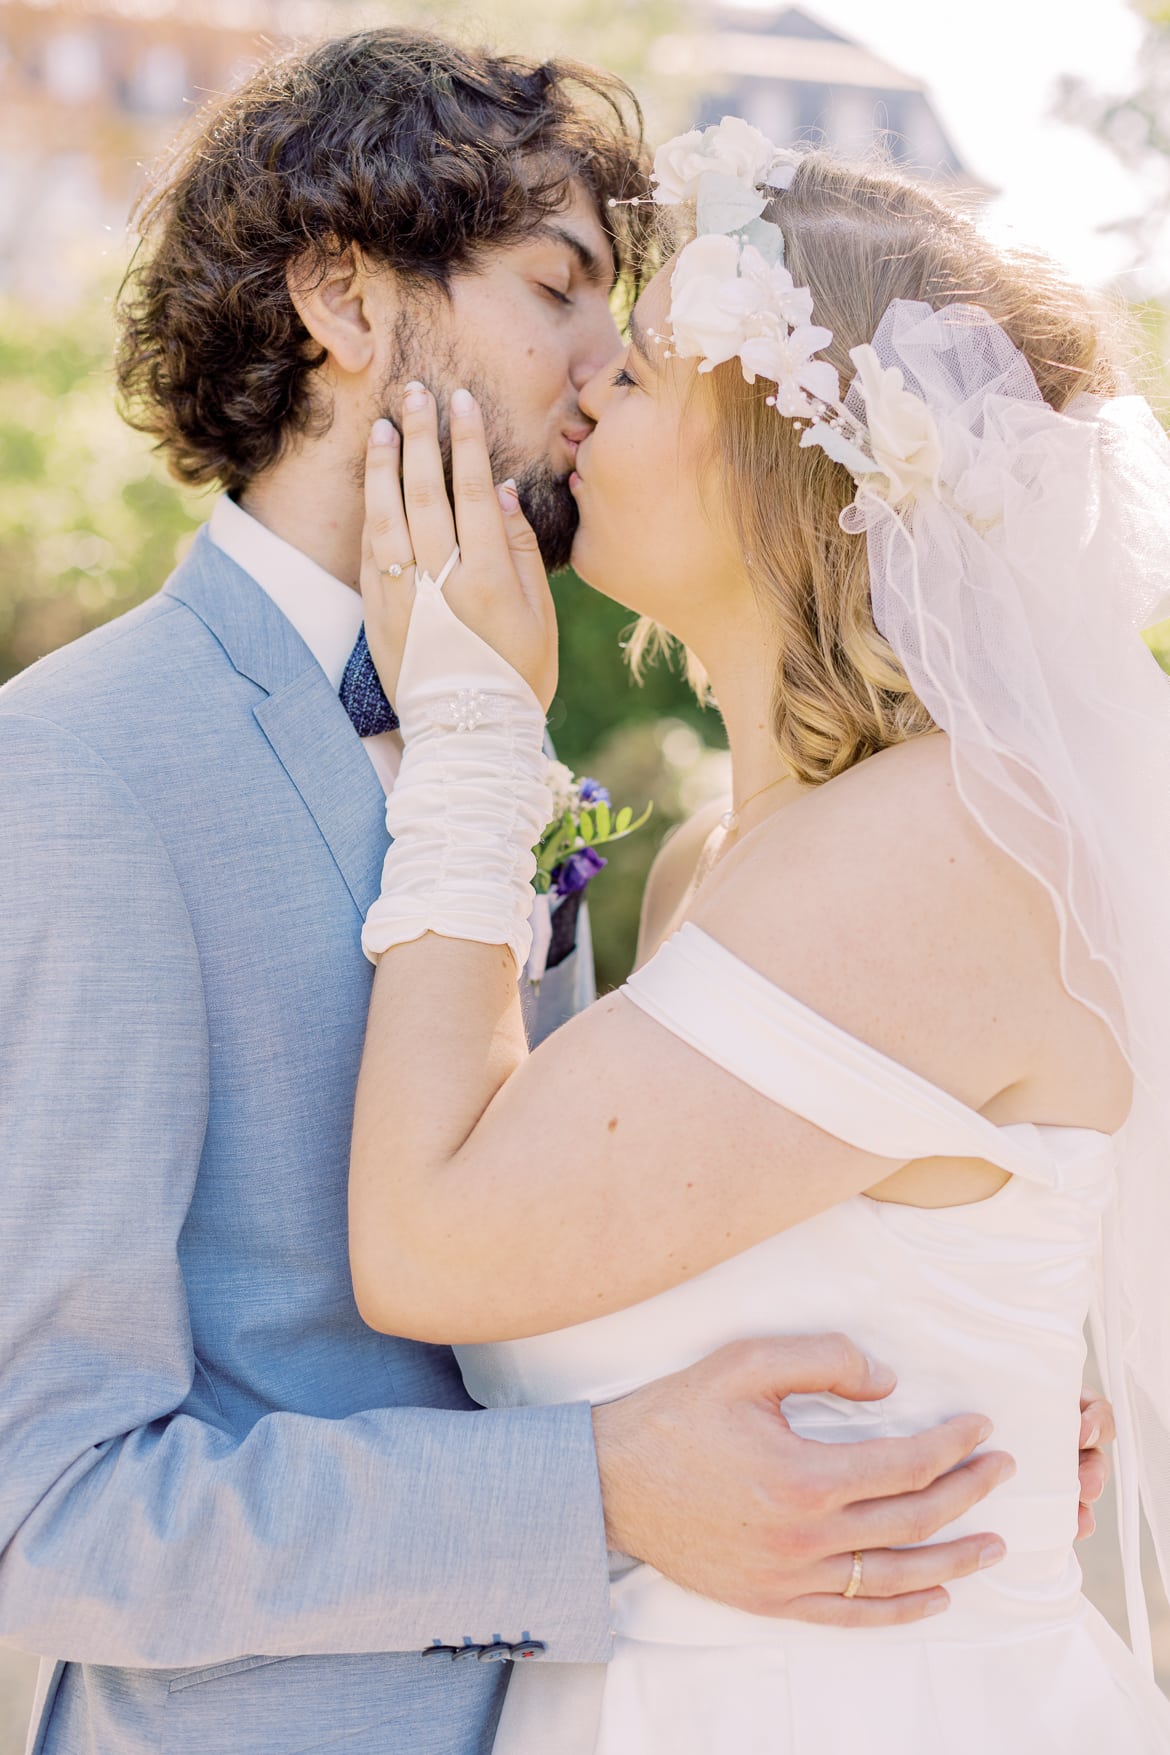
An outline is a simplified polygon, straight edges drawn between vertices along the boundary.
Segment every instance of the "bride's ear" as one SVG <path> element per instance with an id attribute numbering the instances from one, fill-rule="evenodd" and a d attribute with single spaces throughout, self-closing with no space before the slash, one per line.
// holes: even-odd
<path id="1" fill-rule="evenodd" d="M 290 297 L 311 338 L 323 349 L 340 373 L 359 375 L 368 369 L 376 357 L 378 333 L 393 333 L 382 325 L 386 300 L 392 297 L 393 275 L 376 271 L 356 247 L 333 240 L 325 260 L 302 258 L 290 265 L 286 276 Z"/>

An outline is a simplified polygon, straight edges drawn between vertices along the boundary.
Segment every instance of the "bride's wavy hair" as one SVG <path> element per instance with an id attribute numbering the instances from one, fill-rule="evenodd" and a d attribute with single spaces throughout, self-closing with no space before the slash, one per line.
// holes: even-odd
<path id="1" fill-rule="evenodd" d="M 749 387 L 735 359 L 695 379 L 694 396 L 708 396 L 715 418 L 708 482 L 716 483 L 740 541 L 750 577 L 778 628 L 782 655 L 773 700 L 773 730 L 785 762 L 809 786 L 827 781 L 873 753 L 937 729 L 873 620 L 865 539 L 841 530 L 838 515 L 855 498 L 856 486 L 846 469 L 817 448 L 800 448 L 799 434 L 764 401 L 774 387 L 761 379 Z M 829 357 L 846 387 L 854 374 L 848 350 L 871 340 L 892 300 L 924 301 L 937 310 L 961 301 L 984 307 L 1026 357 L 1046 402 L 1059 411 L 1081 392 L 1110 395 L 1122 387 L 1121 319 L 1040 256 L 995 248 L 961 209 L 883 165 L 856 165 L 819 150 L 803 155 L 791 186 L 764 214 L 784 231 L 786 263 L 797 285 L 812 289 L 815 322 L 834 331 Z M 644 617 L 635 628 L 626 651 L 636 673 L 648 657 L 672 644 L 664 631 Z M 694 655 L 686 653 L 687 676 L 702 699 L 707 681 Z"/>

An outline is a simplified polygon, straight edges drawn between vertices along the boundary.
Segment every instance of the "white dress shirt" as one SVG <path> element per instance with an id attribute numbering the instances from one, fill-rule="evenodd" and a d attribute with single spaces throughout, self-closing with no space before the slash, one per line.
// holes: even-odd
<path id="1" fill-rule="evenodd" d="M 261 586 L 302 638 L 337 692 L 363 620 L 363 607 L 360 593 L 325 571 L 305 554 L 269 530 L 225 494 L 218 498 L 209 520 L 208 535 L 215 545 Z M 396 778 L 403 751 L 399 732 L 388 731 L 361 740 L 383 786 L 388 791 Z"/>

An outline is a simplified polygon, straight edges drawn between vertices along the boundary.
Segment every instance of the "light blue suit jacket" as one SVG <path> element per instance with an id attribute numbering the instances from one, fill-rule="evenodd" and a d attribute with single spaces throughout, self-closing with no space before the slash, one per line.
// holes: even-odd
<path id="1" fill-rule="evenodd" d="M 611 1645 L 604 1530 L 588 1407 L 473 1411 L 448 1350 L 373 1334 L 355 1312 L 347 1263 L 346 1180 L 352 1104 L 371 974 L 358 944 L 362 915 L 377 893 L 385 842 L 383 795 L 371 764 L 319 665 L 265 592 L 202 536 L 160 596 L 33 668 L 0 691 L 0 1173 L 0 1639 L 46 1658 L 31 1745 L 38 1755 L 309 1755 L 477 1755 L 488 1750 L 510 1663 L 479 1660 L 474 1647 L 532 1639 L 561 1661 L 604 1661 Z M 541 984 L 539 1035 L 589 997 L 588 957 L 580 951 Z M 473 1651 L 467 1660 L 419 1655 L 436 1642 Z"/>

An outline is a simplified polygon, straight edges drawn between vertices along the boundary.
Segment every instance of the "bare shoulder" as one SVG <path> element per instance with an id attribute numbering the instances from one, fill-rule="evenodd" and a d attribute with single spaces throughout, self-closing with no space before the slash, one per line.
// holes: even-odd
<path id="1" fill-rule="evenodd" d="M 711 801 L 674 828 L 666 837 L 650 869 L 643 897 L 636 963 L 644 963 L 668 934 L 695 878 L 705 848 L 731 802 L 728 797 Z"/>
<path id="2" fill-rule="evenodd" d="M 960 797 L 951 769 L 949 739 L 937 733 L 876 755 L 779 811 L 696 896 L 690 917 L 796 998 L 979 1109 L 1010 1088 L 1061 1106 L 1070 1068 L 1096 1066 L 1107 1085 L 1108 1058 L 1099 1023 L 1069 997 L 1060 979 L 1059 926 L 1043 887 L 984 834 Z"/>
<path id="3" fill-rule="evenodd" d="M 946 908 L 948 896 L 969 889 L 987 897 L 989 881 L 1000 905 L 1011 895 L 1019 905 L 1035 887 L 1025 873 L 984 835 L 960 797 L 952 772 L 949 740 L 937 733 L 879 753 L 820 787 L 806 790 L 770 818 L 724 866 L 727 877 L 721 888 L 739 913 L 753 896 L 761 906 L 796 887 L 806 891 L 811 879 L 831 887 L 822 893 L 822 908 L 832 901 L 843 906 L 842 928 L 856 916 L 857 929 L 870 934 L 886 908 L 893 923 L 905 918 L 908 904 Z M 988 899 L 988 913 L 1001 913 Z"/>

